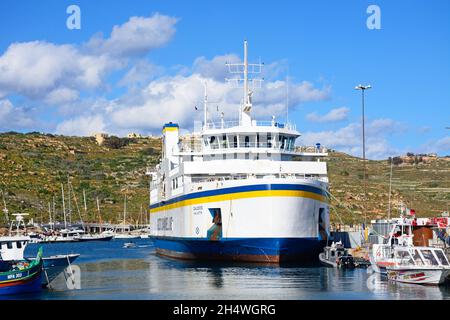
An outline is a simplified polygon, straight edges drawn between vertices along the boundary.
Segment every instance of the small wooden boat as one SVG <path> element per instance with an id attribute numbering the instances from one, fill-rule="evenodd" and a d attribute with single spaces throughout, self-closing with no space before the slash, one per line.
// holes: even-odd
<path id="1" fill-rule="evenodd" d="M 389 280 L 398 282 L 414 284 L 439 285 L 450 282 L 450 264 L 443 250 L 439 248 L 425 247 L 406 247 L 402 248 L 396 248 L 394 255 L 395 263 L 392 265 L 386 266 L 387 275 Z"/>
<path id="2" fill-rule="evenodd" d="M 348 253 L 348 250 L 343 246 L 341 242 L 334 243 L 334 241 L 331 246 L 326 246 L 323 252 L 319 254 L 319 259 L 322 264 L 328 267 L 341 268 L 354 268 L 355 266 L 354 259 L 352 255 Z"/>
<path id="3" fill-rule="evenodd" d="M 41 282 L 43 266 L 42 253 L 42 248 L 40 248 L 37 255 L 36 259 L 32 261 L 22 260 L 24 261 L 2 261 L 2 266 L 5 270 L 0 271 L 0 295 L 6 295 L 27 293 L 40 291 L 42 287 Z"/>

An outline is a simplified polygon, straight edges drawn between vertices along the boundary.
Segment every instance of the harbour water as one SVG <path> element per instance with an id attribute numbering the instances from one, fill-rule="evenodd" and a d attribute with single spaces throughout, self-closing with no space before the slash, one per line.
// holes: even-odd
<path id="1" fill-rule="evenodd" d="M 314 299 L 320 300 L 333 299 L 359 300 L 386 299 L 440 299 L 450 299 L 450 288 L 389 283 L 364 269 L 342 270 L 316 266 L 301 266 L 297 265 L 273 266 L 249 264 L 215 263 L 193 262 L 169 259 L 156 255 L 151 240 L 147 239 L 134 240 L 137 246 L 133 248 L 123 248 L 123 244 L 128 240 L 113 240 L 109 242 L 42 244 L 45 256 L 55 254 L 78 253 L 82 255 L 74 262 L 81 270 L 81 289 L 68 290 L 63 276 L 55 280 L 53 288 L 36 295 L 29 295 L 11 298 L 52 300 L 53 299 L 162 299 L 226 299 L 293 299 L 297 300 Z M 26 256 L 33 256 L 37 251 L 39 245 L 31 244 L 26 249 Z"/>

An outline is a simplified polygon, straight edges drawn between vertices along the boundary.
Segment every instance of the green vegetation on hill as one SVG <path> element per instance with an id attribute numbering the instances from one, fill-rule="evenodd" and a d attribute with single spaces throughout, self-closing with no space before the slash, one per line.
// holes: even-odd
<path id="1" fill-rule="evenodd" d="M 109 139 L 100 147 L 92 137 L 73 137 L 46 135 L 35 133 L 25 134 L 5 133 L 0 135 L 0 189 L 4 191 L 6 203 L 10 213 L 17 212 L 26 212 L 31 214 L 35 221 L 48 221 L 48 203 L 55 201 L 58 220 L 62 221 L 61 182 L 67 196 L 67 181 L 69 176 L 75 195 L 71 197 L 73 220 L 78 220 L 77 204 L 85 221 L 98 221 L 96 206 L 96 197 L 100 202 L 101 213 L 104 221 L 118 222 L 122 219 L 124 195 L 127 191 L 127 203 L 129 222 L 135 222 L 140 216 L 141 208 L 147 210 L 149 180 L 145 173 L 147 167 L 153 167 L 160 160 L 161 140 L 157 138 L 147 138 L 131 139 L 114 137 Z M 364 201 L 363 184 L 363 168 L 361 159 L 337 152 L 331 152 L 327 160 L 329 164 L 330 191 L 336 199 L 331 200 L 332 208 L 331 215 L 332 221 L 339 222 L 338 215 L 346 223 L 355 223 L 364 221 L 363 207 L 369 219 L 387 217 L 390 161 L 368 161 L 367 201 Z M 417 161 L 404 161 L 393 168 L 392 215 L 396 216 L 398 203 L 402 200 L 420 216 L 435 215 L 447 209 L 450 199 L 450 158 L 436 158 Z M 86 193 L 88 212 L 84 213 L 82 194 L 84 189 Z M 69 203 L 66 198 L 66 210 Z"/>
<path id="2" fill-rule="evenodd" d="M 154 166 L 159 160 L 161 145 L 160 139 L 147 138 L 143 139 L 110 138 L 100 147 L 92 137 L 71 137 L 35 134 L 17 134 L 9 133 L 0 135 L 0 189 L 4 190 L 6 203 L 10 212 L 26 212 L 35 217 L 35 221 L 48 221 L 48 203 L 55 201 L 58 220 L 62 221 L 62 206 L 61 183 L 64 184 L 66 211 L 68 207 L 68 176 L 74 191 L 71 200 L 73 220 L 79 220 L 77 205 L 85 221 L 98 221 L 96 198 L 99 197 L 101 216 L 104 221 L 118 222 L 122 219 L 124 195 L 127 191 L 127 213 L 132 222 L 139 218 L 141 209 L 146 210 L 149 202 L 148 195 L 149 180 L 145 173 L 147 167 Z M 85 190 L 88 211 L 85 215 L 83 201 L 83 190 Z"/>

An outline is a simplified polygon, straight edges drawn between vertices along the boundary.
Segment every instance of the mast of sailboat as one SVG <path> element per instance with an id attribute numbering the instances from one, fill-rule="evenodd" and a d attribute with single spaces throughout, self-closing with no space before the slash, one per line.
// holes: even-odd
<path id="1" fill-rule="evenodd" d="M 393 163 L 393 159 L 391 156 L 390 176 L 389 192 L 389 196 L 388 213 L 388 220 L 390 219 L 391 209 L 391 197 L 392 181 L 392 177 Z"/>
<path id="2" fill-rule="evenodd" d="M 74 192 L 73 187 L 69 181 L 69 192 L 72 188 L 72 192 L 74 199 L 77 211 L 79 215 L 81 224 L 82 226 L 83 231 L 85 231 L 85 228 L 83 219 L 79 208 L 77 199 L 75 191 Z"/>
<path id="3" fill-rule="evenodd" d="M 52 198 L 53 206 L 52 210 L 53 208 L 53 219 L 56 220 L 56 209 L 55 198 L 53 194 Z M 52 223 L 51 228 L 52 231 L 54 229 L 54 225 Z M 51 219 L 51 214 L 50 217 Z"/>
<path id="4" fill-rule="evenodd" d="M 63 209 L 64 221 L 64 226 L 66 230 L 67 228 L 67 223 L 66 214 L 65 205 L 64 194 L 64 190 L 63 183 L 61 183 L 62 200 Z"/>
<path id="5" fill-rule="evenodd" d="M 124 205 L 124 210 L 123 225 L 123 231 L 125 231 L 126 218 L 127 202 L 127 197 L 126 192 L 125 190 Z"/>
<path id="6" fill-rule="evenodd" d="M 52 203 L 48 202 L 48 207 L 49 219 L 49 223 L 51 230 L 52 228 L 52 217 L 51 208 L 51 204 Z"/>
<path id="7" fill-rule="evenodd" d="M 9 216 L 8 214 L 9 210 L 8 210 L 6 205 L 5 194 L 3 190 L 1 190 L 3 199 L 3 202 L 4 206 L 3 211 L 5 214 L 7 223 L 9 224 Z"/>
<path id="8" fill-rule="evenodd" d="M 72 224 L 72 216 L 71 203 L 70 188 L 70 184 L 69 175 L 67 179 L 68 187 L 68 212 L 69 220 L 69 224 Z"/>
<path id="9" fill-rule="evenodd" d="M 87 214 L 87 207 L 86 200 L 85 189 L 83 189 L 83 195 L 84 209 L 86 216 Z"/>

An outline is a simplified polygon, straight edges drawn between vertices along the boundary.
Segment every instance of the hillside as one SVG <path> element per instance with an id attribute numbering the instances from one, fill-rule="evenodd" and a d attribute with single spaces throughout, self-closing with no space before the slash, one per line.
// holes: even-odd
<path id="1" fill-rule="evenodd" d="M 122 220 L 124 193 L 127 192 L 129 219 L 135 221 L 140 217 L 141 207 L 145 210 L 148 203 L 148 178 L 145 174 L 146 168 L 154 166 L 158 162 L 162 142 L 157 138 L 116 139 L 107 146 L 99 146 L 93 137 L 70 137 L 39 134 L 35 133 L 28 134 L 6 133 L 0 135 L 0 189 L 5 191 L 5 201 L 10 212 L 26 212 L 31 214 L 36 221 L 48 221 L 48 204 L 54 200 L 60 221 L 62 209 L 61 183 L 63 183 L 68 208 L 67 189 L 68 175 L 75 195 L 71 197 L 73 220 L 78 220 L 78 207 L 85 221 L 97 221 L 96 198 L 100 201 L 101 213 L 104 220 L 114 222 Z M 450 202 L 450 158 L 437 158 L 414 164 L 405 163 L 394 166 L 392 206 L 396 216 L 395 206 L 402 199 L 421 216 L 437 214 L 445 210 Z M 338 222 L 338 216 L 342 217 L 345 223 L 364 222 L 363 207 L 363 174 L 362 163 L 360 159 L 338 152 L 331 152 L 328 158 L 331 193 L 338 199 L 332 199 L 332 220 Z M 368 177 L 366 210 L 369 218 L 381 218 L 387 215 L 390 163 L 386 161 L 368 161 Z M 84 189 L 86 193 L 88 213 L 84 213 L 82 195 Z"/>

